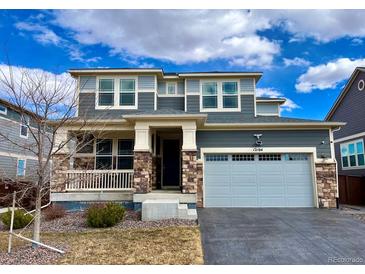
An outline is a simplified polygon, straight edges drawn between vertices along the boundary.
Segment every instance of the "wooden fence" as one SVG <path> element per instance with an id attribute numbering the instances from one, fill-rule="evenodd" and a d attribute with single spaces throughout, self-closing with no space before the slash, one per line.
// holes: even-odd
<path id="1" fill-rule="evenodd" d="M 339 199 L 341 204 L 358 205 L 365 205 L 365 178 L 363 177 L 347 176 L 343 175 L 339 175 Z"/>

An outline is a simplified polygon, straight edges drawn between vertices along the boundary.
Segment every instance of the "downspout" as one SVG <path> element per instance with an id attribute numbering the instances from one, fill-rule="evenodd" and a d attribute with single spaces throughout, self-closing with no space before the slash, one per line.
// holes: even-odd
<path id="1" fill-rule="evenodd" d="M 336 127 L 338 128 L 332 129 L 330 131 L 330 137 L 331 149 L 331 153 L 333 153 L 333 155 L 332 156 L 336 166 L 336 208 L 339 209 L 339 191 L 338 174 L 338 165 L 337 160 L 335 156 L 334 140 L 333 133 L 338 131 L 342 128 L 340 127 Z"/>

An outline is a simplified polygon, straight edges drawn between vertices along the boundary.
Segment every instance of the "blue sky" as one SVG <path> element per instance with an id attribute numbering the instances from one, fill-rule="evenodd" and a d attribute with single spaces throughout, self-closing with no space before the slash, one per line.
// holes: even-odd
<path id="1" fill-rule="evenodd" d="M 281 115 L 293 117 L 323 119 L 356 66 L 365 66 L 365 10 L 312 10 L 308 11 L 288 10 L 217 10 L 213 11 L 195 10 L 186 11 L 182 10 L 141 10 L 137 11 L 127 10 L 1 10 L 0 15 L 0 64 L 7 63 L 7 54 L 13 66 L 41 69 L 56 74 L 64 73 L 68 68 L 99 67 L 162 67 L 166 72 L 195 71 L 263 71 L 263 76 L 257 86 L 260 96 L 278 96 L 288 98 Z"/>

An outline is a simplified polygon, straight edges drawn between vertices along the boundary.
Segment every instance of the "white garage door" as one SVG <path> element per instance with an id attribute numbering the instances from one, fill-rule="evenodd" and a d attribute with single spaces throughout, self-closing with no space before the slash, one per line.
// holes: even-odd
<path id="1" fill-rule="evenodd" d="M 205 207 L 314 207 L 311 163 L 309 155 L 304 154 L 208 154 L 205 156 L 204 171 L 204 179 Z"/>

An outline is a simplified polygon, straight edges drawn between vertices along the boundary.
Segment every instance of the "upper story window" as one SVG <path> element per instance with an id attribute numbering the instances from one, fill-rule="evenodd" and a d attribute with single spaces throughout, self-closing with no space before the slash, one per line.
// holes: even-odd
<path id="1" fill-rule="evenodd" d="M 169 95 L 173 95 L 177 93 L 177 86 L 176 88 L 177 84 L 174 82 L 168 82 L 167 85 L 167 94 Z"/>
<path id="2" fill-rule="evenodd" d="M 114 79 L 100 79 L 99 82 L 99 95 L 98 102 L 99 106 L 113 106 L 114 104 Z"/>
<path id="3" fill-rule="evenodd" d="M 340 148 L 341 152 L 342 167 L 345 169 L 349 169 L 356 168 L 360 167 L 363 168 L 365 164 L 364 155 L 364 144 L 362 139 L 361 139 L 350 142 L 341 144 Z"/>
<path id="4" fill-rule="evenodd" d="M 20 132 L 20 137 L 27 138 L 28 138 L 29 124 L 29 117 L 23 116 L 21 117 Z"/>
<path id="5" fill-rule="evenodd" d="M 0 104 L 0 114 L 2 114 L 6 115 L 7 113 L 7 107 L 4 106 Z"/>
<path id="6" fill-rule="evenodd" d="M 228 81 L 208 81 L 202 82 L 201 89 L 201 109 L 207 111 L 235 111 L 239 110 L 240 106 L 239 94 L 238 87 L 238 81 L 232 81 L 226 80 Z"/>
<path id="7" fill-rule="evenodd" d="M 122 106 L 134 106 L 135 104 L 135 94 L 136 96 L 135 89 L 135 80 L 133 79 L 121 79 L 120 82 L 120 98 L 119 98 L 121 107 Z"/>

